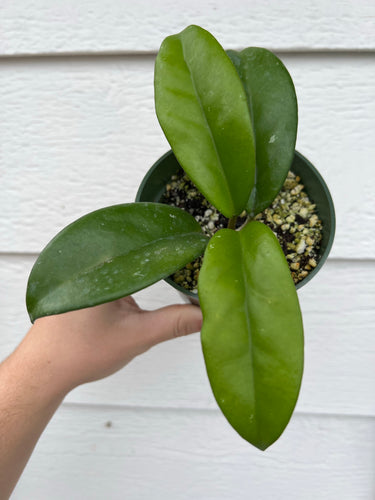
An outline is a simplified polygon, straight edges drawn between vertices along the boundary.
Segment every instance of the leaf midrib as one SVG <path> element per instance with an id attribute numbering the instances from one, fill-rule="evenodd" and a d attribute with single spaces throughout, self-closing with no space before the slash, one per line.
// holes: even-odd
<path id="1" fill-rule="evenodd" d="M 249 352 L 251 360 L 251 368 L 253 376 L 252 378 L 253 382 L 254 408 L 254 419 L 256 430 L 257 436 L 259 431 L 258 426 L 257 412 L 256 397 L 256 373 L 254 360 L 253 345 L 251 325 L 251 321 L 250 302 L 250 296 L 246 278 L 247 276 L 246 267 L 244 263 L 244 256 L 243 252 L 242 243 L 241 233 L 239 233 L 240 241 L 240 255 L 242 276 L 246 277 L 244 280 L 245 298 L 245 315 L 246 319 L 247 329 L 249 333 Z"/>
<path id="2" fill-rule="evenodd" d="M 188 69 L 189 74 L 193 89 L 195 94 L 205 122 L 209 132 L 214 148 L 217 159 L 219 165 L 225 181 L 225 185 L 227 192 L 228 198 L 230 199 L 232 207 L 232 211 L 235 212 L 235 204 L 229 188 L 229 181 L 221 160 L 220 157 L 215 139 L 205 113 L 201 98 L 196 85 L 192 71 L 185 56 L 185 52 L 184 43 L 180 40 L 182 51 L 183 59 Z"/>
<path id="3" fill-rule="evenodd" d="M 132 249 L 109 258 L 105 261 L 91 266 L 84 271 L 78 273 L 73 276 L 67 280 L 61 281 L 53 288 L 54 293 L 60 288 L 68 284 L 73 282 L 77 279 L 98 270 L 103 267 L 107 263 L 112 262 L 116 259 L 122 258 L 135 252 L 140 252 L 141 250 L 154 245 L 154 244 L 162 241 L 175 240 L 177 236 L 170 236 L 154 239 L 153 241 Z M 185 237 L 191 235 L 198 235 L 202 237 L 205 235 L 195 232 L 191 232 L 187 233 L 179 233 L 178 236 L 181 237 Z M 46 297 L 47 293 L 44 297 Z"/>

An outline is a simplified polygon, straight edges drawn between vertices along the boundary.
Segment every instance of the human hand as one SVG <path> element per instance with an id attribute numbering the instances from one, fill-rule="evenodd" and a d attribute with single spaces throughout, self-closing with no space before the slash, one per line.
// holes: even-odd
<path id="1" fill-rule="evenodd" d="M 54 377 L 62 386 L 62 391 L 67 392 L 78 385 L 103 378 L 115 372 L 124 366 L 136 356 L 146 351 L 159 342 L 200 331 L 202 323 L 202 313 L 198 307 L 191 305 L 172 305 L 153 311 L 141 310 L 132 297 L 126 297 L 115 301 L 89 308 L 41 318 L 36 321 L 25 339 L 46 361 Z"/>
<path id="2" fill-rule="evenodd" d="M 131 296 L 122 299 L 94 307 L 38 319 L 18 347 L 0 366 L 0 478 L 0 498 L 8 498 L 12 491 L 40 435 L 62 400 L 69 391 L 78 385 L 105 377 L 120 369 L 136 356 L 146 351 L 159 342 L 200 330 L 202 322 L 202 314 L 198 307 L 191 305 L 178 305 L 170 306 L 154 311 L 141 310 Z"/>

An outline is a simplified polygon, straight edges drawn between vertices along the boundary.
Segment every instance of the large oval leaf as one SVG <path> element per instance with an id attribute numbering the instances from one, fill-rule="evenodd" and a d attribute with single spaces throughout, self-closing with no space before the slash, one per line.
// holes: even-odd
<path id="1" fill-rule="evenodd" d="M 179 34 L 166 38 L 162 44 L 156 60 L 155 71 L 155 102 L 157 115 L 162 128 L 180 164 L 207 199 L 227 217 L 239 214 L 246 206 L 252 188 L 254 184 L 255 164 L 254 142 L 251 121 L 246 99 L 246 94 L 237 73 L 225 51 L 211 34 L 197 26 L 190 26 Z"/>
<path id="2" fill-rule="evenodd" d="M 27 307 L 32 322 L 39 317 L 87 307 L 114 300 L 139 290 L 169 275 L 179 269 L 202 253 L 208 240 L 202 233 L 199 225 L 191 215 L 177 208 L 155 203 L 133 203 L 103 208 L 84 216 L 62 230 L 46 247 L 41 253 L 30 274 L 27 291 Z"/>
<path id="3" fill-rule="evenodd" d="M 292 80 L 287 70 L 281 61 L 271 52 L 262 48 L 250 47 L 239 53 L 234 51 L 227 52 L 236 68 L 246 91 L 250 112 L 252 117 L 256 144 L 256 180 L 247 208 L 250 213 L 255 214 L 260 212 L 270 205 L 282 186 L 292 162 L 294 154 L 296 140 L 298 116 L 296 95 Z"/>
<path id="4" fill-rule="evenodd" d="M 297 400 L 303 369 L 303 328 L 297 295 L 289 269 L 277 239 L 268 227 L 258 222 L 252 222 L 239 232 L 226 229 L 218 231 L 208 244 L 199 278 L 198 291 L 204 319 L 202 333 L 202 345 L 208 375 L 216 400 L 227 419 L 242 437 L 263 451 L 280 436 L 289 420 Z"/>

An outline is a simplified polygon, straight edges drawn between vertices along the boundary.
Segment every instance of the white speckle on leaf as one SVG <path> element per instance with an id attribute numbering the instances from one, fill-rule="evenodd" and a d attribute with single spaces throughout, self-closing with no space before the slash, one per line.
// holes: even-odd
<path id="1" fill-rule="evenodd" d="M 269 143 L 274 143 L 276 140 L 277 139 L 276 135 L 272 135 L 269 140 Z"/>

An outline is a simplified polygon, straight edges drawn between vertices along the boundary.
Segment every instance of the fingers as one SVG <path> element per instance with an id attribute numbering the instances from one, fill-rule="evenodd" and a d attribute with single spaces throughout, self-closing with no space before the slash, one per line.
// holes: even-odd
<path id="1" fill-rule="evenodd" d="M 199 307 L 192 305 L 173 305 L 162 308 L 158 310 L 145 312 L 142 319 L 144 329 L 143 334 L 147 343 L 151 346 L 163 341 L 200 331 L 202 324 L 202 313 Z"/>

